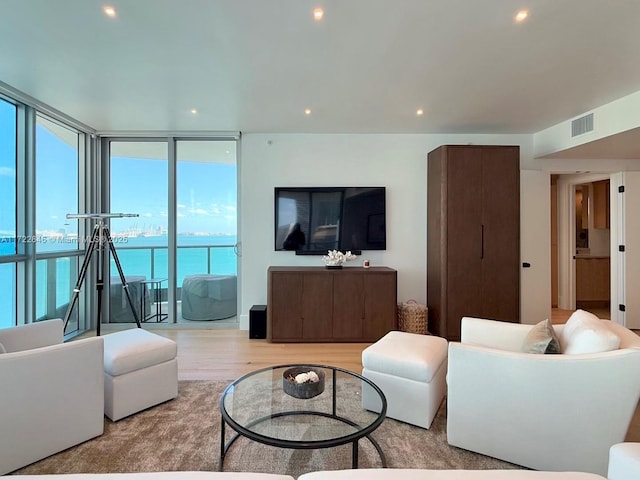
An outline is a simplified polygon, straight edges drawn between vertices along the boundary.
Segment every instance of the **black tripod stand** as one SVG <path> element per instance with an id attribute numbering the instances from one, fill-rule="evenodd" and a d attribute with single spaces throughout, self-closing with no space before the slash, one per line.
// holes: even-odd
<path id="1" fill-rule="evenodd" d="M 129 292 L 128 286 L 112 241 L 108 227 L 107 227 L 102 219 L 114 216 L 109 213 L 107 217 L 97 214 L 93 216 L 67 215 L 67 218 L 98 218 L 98 223 L 94 226 L 93 231 L 86 250 L 84 261 L 81 268 L 77 282 L 73 291 L 72 298 L 64 318 L 64 332 L 66 330 L 72 311 L 77 302 L 82 284 L 84 282 L 89 265 L 94 252 L 97 252 L 98 260 L 96 271 L 97 309 L 97 335 L 100 335 L 102 311 L 102 297 L 106 267 L 108 257 L 107 252 L 107 246 L 112 255 L 122 283 L 122 288 L 125 293 L 138 328 L 142 328 Z M 115 214 L 118 216 L 125 216 L 121 214 Z"/>

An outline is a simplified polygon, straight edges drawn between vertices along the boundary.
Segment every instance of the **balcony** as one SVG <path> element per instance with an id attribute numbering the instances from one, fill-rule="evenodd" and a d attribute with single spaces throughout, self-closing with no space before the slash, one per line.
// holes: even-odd
<path id="1" fill-rule="evenodd" d="M 157 289 L 151 289 L 148 283 L 140 284 L 143 280 L 168 278 L 168 246 L 131 246 L 115 243 L 116 252 L 126 279 L 131 286 L 130 292 L 139 318 L 143 304 L 146 316 L 156 312 L 156 301 L 161 304 L 158 308 L 163 314 L 167 314 L 168 281 L 153 285 Z M 55 254 L 50 253 L 39 256 L 37 272 L 37 319 L 62 317 L 66 312 L 77 279 L 82 252 L 70 256 L 68 252 Z M 220 245 L 208 244 L 204 245 L 186 245 L 177 247 L 177 281 L 176 298 L 178 302 L 178 318 L 173 321 L 183 323 L 180 312 L 181 287 L 185 277 L 197 274 L 237 275 L 237 258 L 235 252 L 235 245 L 227 244 Z M 114 260 L 112 257 L 110 262 L 111 292 L 111 320 L 117 323 L 134 321 L 130 306 L 117 284 L 121 283 Z M 87 278 L 82 286 L 83 292 L 92 283 L 92 279 Z M 77 325 L 76 306 L 71 321 Z M 71 324 L 66 332 L 73 331 L 75 327 Z M 156 318 L 148 320 L 155 323 Z"/>

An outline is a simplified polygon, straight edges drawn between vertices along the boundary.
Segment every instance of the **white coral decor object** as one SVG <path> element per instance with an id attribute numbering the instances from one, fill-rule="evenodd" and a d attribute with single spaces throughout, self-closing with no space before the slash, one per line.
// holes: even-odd
<path id="1" fill-rule="evenodd" d="M 327 255 L 322 257 L 322 258 L 326 266 L 332 266 L 341 265 L 347 261 L 357 258 L 358 257 L 350 252 L 352 251 L 347 251 L 345 254 L 340 251 L 336 250 L 329 250 Z"/>
<path id="2" fill-rule="evenodd" d="M 295 383 L 300 384 L 309 382 L 314 383 L 319 381 L 319 377 L 316 372 L 312 371 L 311 371 L 307 373 L 301 373 L 297 375 L 296 375 L 294 379 Z"/>

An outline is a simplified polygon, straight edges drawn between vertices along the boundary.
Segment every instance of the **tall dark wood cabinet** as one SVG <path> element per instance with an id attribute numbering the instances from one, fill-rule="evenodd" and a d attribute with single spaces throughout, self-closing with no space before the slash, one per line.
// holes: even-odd
<path id="1" fill-rule="evenodd" d="M 513 322 L 520 322 L 520 175 L 518 146 L 489 146 L 445 145 L 428 153 L 427 230 L 427 296 L 430 331 L 435 334 L 454 341 L 460 340 L 460 320 L 464 315 Z"/>
<path id="2" fill-rule="evenodd" d="M 273 342 L 374 342 L 396 327 L 397 271 L 386 267 L 372 267 L 368 269 L 357 267 L 346 267 L 337 271 L 320 267 L 274 267 L 268 268 L 267 338 Z"/>

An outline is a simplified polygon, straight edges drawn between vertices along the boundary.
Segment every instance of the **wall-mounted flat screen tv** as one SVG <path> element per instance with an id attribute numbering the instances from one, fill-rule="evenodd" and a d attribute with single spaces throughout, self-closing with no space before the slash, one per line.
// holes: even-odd
<path id="1" fill-rule="evenodd" d="M 300 254 L 325 254 L 329 250 L 337 249 L 341 251 L 386 250 L 385 187 L 275 187 L 275 250 L 290 250 Z"/>

